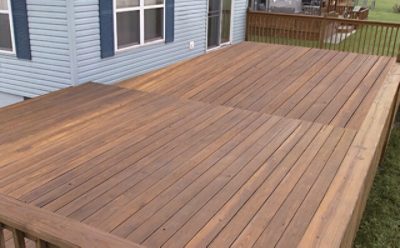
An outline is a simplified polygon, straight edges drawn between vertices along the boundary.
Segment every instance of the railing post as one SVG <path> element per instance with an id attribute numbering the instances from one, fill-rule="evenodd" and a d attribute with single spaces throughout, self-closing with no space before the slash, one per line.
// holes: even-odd
<path id="1" fill-rule="evenodd" d="M 245 41 L 248 41 L 249 23 L 249 19 L 250 11 L 248 8 L 246 18 L 246 28 L 245 37 Z"/>
<path id="2" fill-rule="evenodd" d="M 328 22 L 326 17 L 325 17 L 321 20 L 320 24 L 320 28 L 319 43 L 319 47 L 321 50 L 324 46 L 325 36 L 327 24 Z"/>

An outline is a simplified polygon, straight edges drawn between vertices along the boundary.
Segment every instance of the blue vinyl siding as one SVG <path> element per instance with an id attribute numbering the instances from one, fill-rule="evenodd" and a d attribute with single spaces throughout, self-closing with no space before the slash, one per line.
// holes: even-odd
<path id="1" fill-rule="evenodd" d="M 175 0 L 175 33 L 174 42 L 154 44 L 116 53 L 113 57 L 102 59 L 100 51 L 99 0 L 27 0 L 28 16 L 32 55 L 31 61 L 17 59 L 15 55 L 0 54 L 0 92 L 29 97 L 33 97 L 73 85 L 91 81 L 103 83 L 114 83 L 126 79 L 205 53 L 206 49 L 207 0 Z M 234 0 L 234 12 L 232 38 L 233 44 L 244 40 L 246 9 L 246 0 Z M 189 50 L 189 41 L 195 41 L 195 46 L 194 50 Z"/>
<path id="2" fill-rule="evenodd" d="M 100 41 L 98 11 L 98 0 L 75 0 L 75 9 L 77 45 L 78 83 L 82 83 L 92 81 L 103 83 L 113 83 L 160 68 L 179 61 L 206 53 L 207 0 L 175 0 L 175 37 L 174 42 L 167 44 L 162 43 L 141 47 L 134 48 L 127 51 L 117 52 L 113 57 L 101 59 L 100 52 Z M 246 11 L 246 0 L 234 0 L 233 36 L 232 43 L 237 43 L 244 40 L 245 19 Z M 195 49 L 189 50 L 189 41 L 195 41 Z"/>
<path id="3" fill-rule="evenodd" d="M 27 0 L 28 17 L 32 55 L 32 61 L 17 59 L 15 55 L 11 55 L 0 53 L 0 92 L 2 92 L 29 97 L 33 97 L 44 94 L 48 92 L 67 87 L 72 84 L 71 75 L 70 47 L 68 38 L 67 25 L 66 0 Z"/>
<path id="4" fill-rule="evenodd" d="M 175 37 L 174 42 L 166 44 L 163 43 L 134 48 L 126 51 L 118 52 L 113 57 L 101 59 L 100 54 L 100 48 L 98 12 L 98 0 L 75 0 L 77 44 L 78 82 L 83 83 L 88 81 L 92 81 L 104 83 L 111 83 L 153 70 L 186 58 L 202 54 L 205 50 L 205 44 L 206 40 L 205 31 L 207 1 L 179 0 L 175 0 Z M 190 41 L 195 41 L 195 49 L 189 51 L 188 47 Z M 90 22 L 90 26 L 86 25 Z"/>

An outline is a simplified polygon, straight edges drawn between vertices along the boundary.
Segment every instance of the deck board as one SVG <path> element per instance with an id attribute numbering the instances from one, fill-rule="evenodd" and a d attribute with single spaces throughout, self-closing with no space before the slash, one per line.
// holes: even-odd
<path id="1" fill-rule="evenodd" d="M 343 224 L 342 233 L 356 225 L 344 225 L 345 221 L 357 222 L 335 198 L 349 200 L 341 185 L 360 186 L 361 181 L 371 183 L 373 176 L 373 164 L 361 171 L 370 178 L 359 181 L 351 162 L 363 164 L 357 157 L 365 141 L 369 150 L 365 156 L 380 155 L 387 132 L 378 123 L 388 125 L 398 82 L 387 83 L 387 75 L 395 63 L 390 58 L 305 48 L 248 43 L 243 43 L 158 70 L 114 86 L 91 83 L 71 88 L 0 110 L 0 153 L 7 155 L 0 158 L 0 193 L 25 203 L 88 225 L 92 227 L 146 247 L 261 247 L 270 246 L 285 247 L 317 245 L 316 236 L 320 234 L 330 245 L 349 241 L 345 238 L 330 240 L 323 231 Z M 364 140 L 369 122 L 376 131 L 370 138 L 380 144 L 376 147 Z M 337 213 L 340 219 L 325 223 L 321 220 L 332 217 L 328 211 L 337 204 L 342 212 Z M 379 113 L 385 121 L 371 117 L 371 108 Z M 348 194 L 365 194 L 365 190 L 358 188 Z M 354 202 L 354 211 L 360 213 L 359 206 L 361 201 Z M 353 181 L 349 182 L 339 175 L 348 175 Z"/>

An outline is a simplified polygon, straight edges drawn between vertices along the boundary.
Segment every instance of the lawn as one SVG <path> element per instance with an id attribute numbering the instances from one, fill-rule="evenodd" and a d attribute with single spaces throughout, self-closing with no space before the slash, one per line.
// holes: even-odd
<path id="1" fill-rule="evenodd" d="M 376 0 L 376 7 L 375 9 L 370 11 L 368 20 L 384 21 L 395 22 L 400 22 L 400 15 L 399 13 L 395 13 L 392 8 L 393 6 L 396 2 L 400 4 L 400 0 Z M 371 0 L 368 1 L 371 2 Z"/>
<path id="2" fill-rule="evenodd" d="M 373 247 L 379 248 L 384 247 L 400 247 L 400 151 L 400 123 L 393 130 L 385 156 L 384 161 L 378 169 L 374 184 L 370 194 L 361 224 L 354 245 L 356 248 Z"/>

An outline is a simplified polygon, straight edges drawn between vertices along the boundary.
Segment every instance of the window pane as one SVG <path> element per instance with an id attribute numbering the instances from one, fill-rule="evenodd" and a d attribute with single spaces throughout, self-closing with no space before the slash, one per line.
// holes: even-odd
<path id="1" fill-rule="evenodd" d="M 158 8 L 154 9 L 149 9 L 145 10 L 144 14 L 145 22 L 145 41 L 151 41 L 161 39 L 163 39 L 163 19 L 164 19 L 163 15 L 164 9 L 162 8 Z"/>
<path id="2" fill-rule="evenodd" d="M 140 22 L 139 11 L 131 11 L 127 12 L 117 13 L 117 21 L 118 43 L 118 48 L 122 48 L 127 47 L 141 43 L 140 42 Z"/>
<path id="3" fill-rule="evenodd" d="M 0 0 L 0 10 L 8 10 L 8 0 Z"/>
<path id="4" fill-rule="evenodd" d="M 10 27 L 9 18 L 8 14 L 0 14 L 0 50 L 12 51 L 12 47 L 11 34 Z"/>
<path id="5" fill-rule="evenodd" d="M 144 0 L 144 2 L 145 6 L 154 5 L 159 5 L 164 4 L 164 0 Z"/>
<path id="6" fill-rule="evenodd" d="M 134 7 L 138 7 L 140 4 L 140 0 L 116 0 L 117 2 L 117 8 L 123 8 Z"/>

